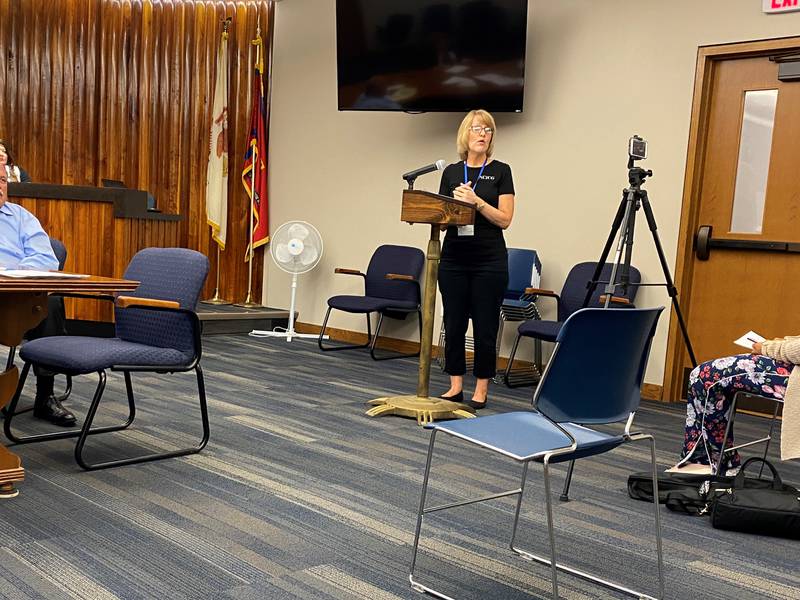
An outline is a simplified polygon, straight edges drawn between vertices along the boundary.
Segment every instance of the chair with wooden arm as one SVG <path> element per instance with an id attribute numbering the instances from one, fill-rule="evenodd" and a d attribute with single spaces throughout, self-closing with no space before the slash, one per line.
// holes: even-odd
<path id="1" fill-rule="evenodd" d="M 381 245 L 373 254 L 366 273 L 352 269 L 335 268 L 335 273 L 359 276 L 364 279 L 365 295 L 339 295 L 328 298 L 328 306 L 318 341 L 319 348 L 323 351 L 332 351 L 363 348 L 369 348 L 371 357 L 375 360 L 383 360 L 406 357 L 418 356 L 419 352 L 408 354 L 394 353 L 378 357 L 375 350 L 384 317 L 403 320 L 411 313 L 417 313 L 420 335 L 422 330 L 421 297 L 420 282 L 425 262 L 425 255 L 419 248 L 391 245 Z M 323 341 L 329 318 L 333 309 L 354 314 L 362 314 L 366 315 L 367 341 L 363 344 L 344 344 L 324 346 Z M 373 336 L 371 327 L 371 313 L 378 313 L 378 322 Z"/>
<path id="2" fill-rule="evenodd" d="M 509 387 L 522 387 L 508 379 L 520 341 L 523 337 L 532 338 L 535 342 L 534 368 L 541 374 L 542 370 L 541 341 L 554 343 L 565 320 L 578 309 L 582 308 L 587 289 L 596 268 L 597 262 L 584 262 L 574 266 L 568 274 L 560 294 L 554 291 L 531 286 L 524 291 L 527 297 L 555 299 L 557 311 L 556 320 L 546 320 L 530 319 L 519 325 L 517 335 L 509 358 L 504 380 Z M 641 273 L 631 265 L 629 277 L 630 284 L 625 291 L 620 289 L 611 299 L 611 306 L 618 308 L 634 307 L 633 303 L 641 281 Z M 588 304 L 589 308 L 602 306 L 605 300 L 605 285 L 601 283 L 595 289 Z M 606 263 L 602 269 L 600 278 L 605 281 L 609 279 L 613 265 Z"/>
<path id="3" fill-rule="evenodd" d="M 208 259 L 199 252 L 178 248 L 148 248 L 134 255 L 123 277 L 141 282 L 136 291 L 126 296 L 92 296 L 115 302 L 115 338 L 101 338 L 78 336 L 60 336 L 40 338 L 26 343 L 19 354 L 25 363 L 4 427 L 6 436 L 15 443 L 27 443 L 76 437 L 75 459 L 82 468 L 91 470 L 155 460 L 195 453 L 203 449 L 209 439 L 209 426 L 203 374 L 200 364 L 201 354 L 201 326 L 195 308 L 208 272 Z M 131 373 L 152 372 L 161 374 L 193 371 L 196 377 L 199 397 L 202 437 L 196 445 L 181 449 L 91 463 L 84 458 L 84 446 L 89 435 L 128 429 L 135 419 L 135 402 Z M 82 427 L 71 431 L 22 436 L 13 431 L 14 412 L 32 364 L 40 365 L 48 370 L 73 376 L 97 373 L 99 380 Z M 119 425 L 92 428 L 92 424 L 103 395 L 109 370 L 123 373 L 129 410 L 127 421 Z"/>

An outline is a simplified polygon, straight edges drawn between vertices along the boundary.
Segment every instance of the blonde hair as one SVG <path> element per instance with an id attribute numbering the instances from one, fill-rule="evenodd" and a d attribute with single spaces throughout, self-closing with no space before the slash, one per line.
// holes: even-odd
<path id="1" fill-rule="evenodd" d="M 457 150 L 458 154 L 462 160 L 466 160 L 468 153 L 468 147 L 470 128 L 475 117 L 486 126 L 491 127 L 493 131 L 487 150 L 487 157 L 491 157 L 493 152 L 494 144 L 496 133 L 496 125 L 493 116 L 488 112 L 482 109 L 477 109 L 469 112 L 462 121 L 458 129 L 456 143 L 457 141 Z"/>

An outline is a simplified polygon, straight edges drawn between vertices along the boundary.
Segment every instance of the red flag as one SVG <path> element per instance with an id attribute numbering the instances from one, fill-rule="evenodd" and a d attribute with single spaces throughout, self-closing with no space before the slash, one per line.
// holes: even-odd
<path id="1" fill-rule="evenodd" d="M 252 112 L 250 128 L 242 173 L 242 181 L 252 205 L 252 250 L 267 243 L 269 239 L 268 218 L 266 152 L 267 144 L 265 126 L 266 115 L 263 80 L 263 56 L 261 51 L 263 46 L 261 37 L 259 33 L 253 43 L 257 48 L 257 55 L 255 69 Z M 245 260 L 249 260 L 251 252 L 249 248 Z"/>

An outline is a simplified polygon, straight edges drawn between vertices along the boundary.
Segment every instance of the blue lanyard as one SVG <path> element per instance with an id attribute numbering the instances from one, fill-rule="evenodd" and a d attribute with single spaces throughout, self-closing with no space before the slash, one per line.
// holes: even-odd
<path id="1" fill-rule="evenodd" d="M 481 177 L 483 173 L 488 160 L 488 155 L 484 161 L 483 165 L 480 169 L 478 176 L 475 182 L 472 187 L 473 191 L 474 192 Z M 464 160 L 464 185 L 469 181 L 468 177 L 467 166 L 466 160 Z"/>

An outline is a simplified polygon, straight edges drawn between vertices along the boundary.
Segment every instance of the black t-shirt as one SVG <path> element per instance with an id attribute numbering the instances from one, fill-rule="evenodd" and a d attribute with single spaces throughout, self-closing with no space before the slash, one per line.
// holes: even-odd
<path id="1" fill-rule="evenodd" d="M 502 229 L 486 219 L 480 212 L 476 211 L 475 217 L 474 236 L 458 236 L 457 227 L 448 227 L 442 250 L 442 261 L 477 264 L 507 261 L 507 254 Z M 485 167 L 480 179 L 476 182 L 482 167 L 467 167 L 468 180 L 473 182 L 472 187 L 477 196 L 493 207 L 497 209 L 500 195 L 515 194 L 511 170 L 508 164 L 492 159 Z M 453 191 L 464 182 L 464 161 L 448 165 L 442 173 L 439 194 L 453 197 Z"/>

